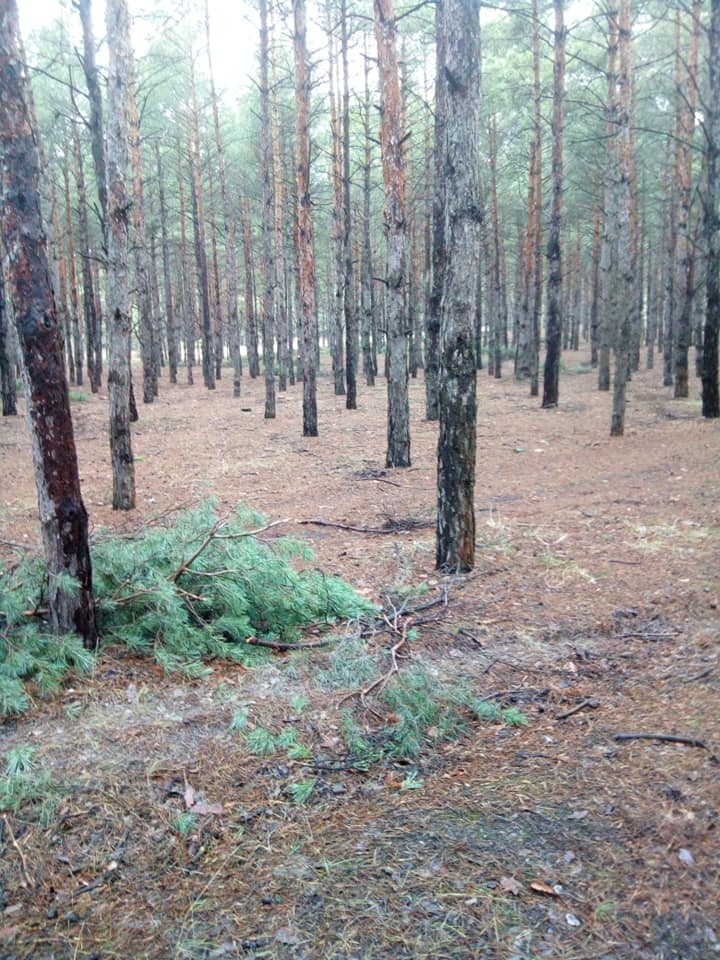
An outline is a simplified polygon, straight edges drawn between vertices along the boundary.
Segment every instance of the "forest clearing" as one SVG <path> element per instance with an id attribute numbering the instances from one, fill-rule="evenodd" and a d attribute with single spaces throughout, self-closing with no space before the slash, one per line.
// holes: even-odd
<path id="1" fill-rule="evenodd" d="M 698 395 L 678 401 L 646 370 L 632 376 L 625 438 L 606 436 L 610 396 L 597 392 L 585 353 L 567 353 L 560 408 L 543 411 L 519 383 L 478 376 L 477 567 L 470 575 L 443 577 L 433 568 L 437 425 L 423 420 L 423 377 L 410 382 L 413 467 L 384 469 L 385 390 L 362 388 L 357 412 L 346 411 L 327 374 L 318 380 L 321 438 L 300 438 L 301 385 L 279 395 L 276 421 L 263 420 L 263 382 L 249 381 L 239 402 L 225 376 L 214 391 L 168 384 L 136 426 L 137 508 L 132 514 L 112 511 L 105 392 L 72 402 L 80 470 L 94 541 L 105 527 L 129 537 L 213 496 L 224 513 L 241 501 L 283 524 L 271 532 L 309 541 L 318 568 L 341 576 L 386 612 L 419 608 L 417 634 L 396 654 L 400 675 L 424 678 L 423 703 L 460 684 L 527 719 L 523 725 L 465 716 L 454 730 L 441 730 L 441 715 L 423 729 L 420 753 L 405 759 L 371 750 L 400 720 L 379 687 L 361 700 L 358 693 L 390 670 L 397 633 L 388 625 L 361 639 L 350 623 L 329 646 L 274 654 L 253 669 L 218 662 L 207 680 L 186 681 L 120 649 L 101 652 L 93 676 L 67 680 L 61 692 L 3 727 L 3 752 L 31 745 L 38 796 L 2 818 L 2 957 L 285 958 L 552 958 L 556 960 L 706 960 L 718 954 L 718 583 L 720 494 L 718 422 L 701 420 Z M 24 417 L 0 421 L 3 476 L 0 546 L 6 566 L 39 545 L 36 497 Z M 291 760 L 287 746 L 252 752 L 255 728 L 279 738 L 290 729 L 309 752 Z M 705 743 L 693 744 L 614 738 L 627 733 L 674 735 Z M 308 520 L 396 531 L 379 534 L 308 524 Z"/>

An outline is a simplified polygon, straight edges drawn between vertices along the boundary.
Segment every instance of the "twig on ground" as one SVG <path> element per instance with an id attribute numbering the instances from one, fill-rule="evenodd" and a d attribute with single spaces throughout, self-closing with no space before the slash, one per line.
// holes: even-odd
<path id="1" fill-rule="evenodd" d="M 643 561 L 635 560 L 626 560 L 613 558 L 609 558 L 609 562 L 612 563 L 624 565 L 641 565 Z"/>
<path id="2" fill-rule="evenodd" d="M 707 749 L 706 743 L 702 740 L 696 738 L 658 733 L 619 733 L 614 735 L 613 739 L 618 742 L 622 742 L 639 739 L 652 740 L 664 742 L 677 743 L 700 748 Z"/>
<path id="3" fill-rule="evenodd" d="M 618 634 L 618 639 L 643 639 L 648 640 L 673 639 L 677 637 L 679 633 L 660 633 L 638 632 L 630 632 L 626 633 Z"/>
<path id="4" fill-rule="evenodd" d="M 297 520 L 298 524 L 305 525 L 313 525 L 329 527 L 362 533 L 373 534 L 388 534 L 396 531 L 381 528 L 373 527 L 360 527 L 352 525 L 344 524 L 338 522 L 326 521 L 319 519 L 309 519 L 305 520 Z"/>
<path id="5" fill-rule="evenodd" d="M 690 683 L 704 678 L 712 674 L 713 670 L 712 665 L 699 672 L 695 674 L 685 678 L 681 678 L 681 683 Z"/>
<path id="6" fill-rule="evenodd" d="M 345 695 L 338 703 L 338 707 L 347 700 L 358 695 L 363 707 L 368 708 L 366 697 L 375 690 L 384 688 L 392 676 L 400 671 L 397 659 L 399 652 L 406 642 L 408 630 L 413 620 L 409 618 L 403 623 L 400 630 L 395 629 L 388 618 L 384 617 L 387 623 L 395 633 L 401 633 L 400 638 L 393 646 L 390 651 L 391 667 L 386 673 L 363 688 Z"/>
<path id="7" fill-rule="evenodd" d="M 589 698 L 582 701 L 563 713 L 556 714 L 555 719 L 560 720 L 568 719 L 570 717 L 587 708 L 590 709 L 595 709 L 600 705 L 598 700 Z"/>
<path id="8" fill-rule="evenodd" d="M 377 476 L 357 476 L 352 478 L 353 480 L 360 481 L 372 481 L 384 483 L 398 487 L 403 486 L 398 482 L 381 477 Z"/>
<path id="9" fill-rule="evenodd" d="M 4 825 L 8 833 L 12 845 L 18 854 L 20 860 L 22 872 L 26 886 L 30 888 L 34 887 L 34 882 L 29 872 L 25 856 L 14 834 L 6 813 L 3 817 Z"/>
<path id="10" fill-rule="evenodd" d="M 245 641 L 247 644 L 270 649 L 281 652 L 321 647 L 326 646 L 332 642 L 331 638 L 322 639 L 313 641 L 301 642 L 291 642 L 287 643 L 279 642 L 252 637 L 248 637 Z"/>

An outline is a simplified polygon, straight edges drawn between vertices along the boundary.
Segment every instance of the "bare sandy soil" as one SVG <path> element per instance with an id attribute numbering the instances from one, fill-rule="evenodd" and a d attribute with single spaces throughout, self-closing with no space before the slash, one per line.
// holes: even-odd
<path id="1" fill-rule="evenodd" d="M 229 512 L 240 500 L 283 524 L 277 531 L 311 542 L 317 567 L 341 575 L 390 614 L 390 628 L 362 641 L 383 672 L 405 621 L 392 619 L 402 597 L 412 597 L 404 613 L 434 599 L 447 598 L 415 618 L 418 636 L 399 650 L 400 672 L 422 666 L 436 681 L 470 685 L 476 694 L 524 711 L 526 726 L 472 722 L 457 739 L 444 740 L 429 730 L 422 754 L 407 764 L 385 759 L 358 770 L 349 760 L 340 734 L 349 714 L 370 741 L 394 721 L 377 690 L 360 701 L 366 681 L 352 677 L 358 641 L 279 655 L 258 671 L 218 664 L 210 681 L 192 683 L 164 675 L 156 665 L 106 650 L 92 679 L 68 683 L 62 693 L 0 729 L 3 749 L 31 742 L 39 760 L 63 788 L 61 803 L 46 826 L 28 811 L 4 817 L 0 861 L 0 957 L 309 958 L 487 958 L 491 960 L 707 960 L 720 954 L 719 857 L 720 424 L 701 420 L 696 384 L 690 401 L 674 401 L 655 370 L 636 374 L 630 387 L 626 437 L 609 439 L 610 396 L 598 393 L 581 355 L 569 355 L 557 411 L 542 411 L 523 385 L 479 375 L 476 571 L 465 577 L 441 577 L 434 569 L 435 425 L 424 421 L 423 381 L 411 381 L 413 467 L 385 471 L 385 385 L 361 389 L 358 411 L 347 412 L 326 375 L 319 380 L 320 439 L 301 437 L 301 388 L 279 395 L 277 419 L 263 420 L 262 383 L 243 381 L 244 397 L 234 401 L 227 374 L 215 390 L 162 383 L 159 401 L 143 408 L 133 435 L 139 507 L 125 516 L 111 511 L 105 392 L 73 403 L 81 476 L 95 535 L 105 527 L 128 535 L 212 496 Z M 7 566 L 38 543 L 35 496 L 24 419 L 0 421 L 0 557 Z M 229 726 L 240 704 L 254 723 L 279 733 L 292 725 L 311 749 L 311 759 L 253 755 Z M 220 809 L 185 824 L 189 787 Z M 705 746 L 646 739 L 615 740 L 622 733 L 678 735 Z M 310 520 L 394 531 L 378 534 L 301 522 Z M 301 804 L 293 787 L 311 778 L 315 789 Z"/>

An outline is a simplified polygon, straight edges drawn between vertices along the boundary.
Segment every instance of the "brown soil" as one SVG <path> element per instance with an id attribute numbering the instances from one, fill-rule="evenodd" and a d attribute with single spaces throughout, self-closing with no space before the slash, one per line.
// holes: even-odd
<path id="1" fill-rule="evenodd" d="M 62 694 L 2 728 L 3 748 L 32 743 L 39 761 L 66 790 L 48 827 L 26 811 L 2 820 L 0 958 L 277 958 L 559 960 L 707 960 L 720 954 L 718 892 L 720 720 L 718 714 L 720 424 L 700 419 L 698 397 L 674 402 L 652 370 L 633 377 L 624 439 L 609 439 L 610 400 L 576 356 L 573 373 L 562 376 L 560 409 L 543 412 L 521 384 L 480 375 L 477 490 L 478 556 L 471 576 L 442 578 L 434 569 L 435 425 L 423 421 L 423 382 L 411 382 L 413 467 L 384 472 L 385 387 L 361 390 L 359 411 L 347 412 L 326 376 L 319 381 L 321 439 L 301 437 L 299 387 L 279 397 L 277 420 L 263 421 L 262 383 L 244 381 L 242 400 L 233 400 L 227 376 L 215 391 L 163 384 L 159 401 L 143 409 L 134 433 L 139 508 L 126 516 L 111 512 L 105 394 L 73 403 L 84 490 L 93 525 L 127 533 L 179 507 L 214 496 L 225 510 L 242 500 L 274 520 L 288 518 L 279 531 L 310 541 L 319 567 L 341 575 L 388 610 L 410 588 L 427 588 L 414 605 L 447 593 L 447 607 L 432 607 L 397 659 L 401 671 L 421 663 L 439 681 L 462 682 L 526 713 L 527 726 L 472 722 L 462 738 L 443 742 L 430 729 L 423 754 L 409 764 L 382 761 L 361 772 L 348 764 L 339 739 L 343 711 L 351 711 L 370 739 L 391 720 L 375 695 L 340 701 L 364 683 L 324 688 L 313 678 L 337 665 L 331 648 L 279 655 L 257 672 L 217 664 L 212 680 L 198 684 L 164 676 L 155 665 L 106 650 L 92 679 L 68 683 Z M 25 424 L 20 416 L 0 422 L 2 559 L 12 564 L 20 545 L 37 550 L 36 505 Z M 241 702 L 252 720 L 278 732 L 292 725 L 314 752 L 309 762 L 249 755 L 229 722 Z M 187 784 L 223 812 L 198 816 L 186 836 L 179 827 Z M 615 733 L 670 733 L 704 741 L 705 747 L 651 740 L 615 741 Z M 388 628 L 366 642 L 386 670 L 398 635 Z M 394 522 L 393 534 L 372 534 L 297 522 L 314 519 L 373 529 Z M 292 784 L 317 780 L 306 803 L 293 802 Z M 565 720 L 558 716 L 592 700 Z"/>

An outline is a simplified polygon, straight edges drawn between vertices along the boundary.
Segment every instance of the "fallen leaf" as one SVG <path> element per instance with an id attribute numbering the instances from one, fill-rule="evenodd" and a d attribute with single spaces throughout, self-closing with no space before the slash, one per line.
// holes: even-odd
<path id="1" fill-rule="evenodd" d="M 513 877 L 501 877 L 499 884 L 500 888 L 505 892 L 512 894 L 514 896 L 518 896 L 522 889 L 522 885 L 518 880 Z"/>
<path id="2" fill-rule="evenodd" d="M 552 886 L 540 880 L 532 880 L 529 885 L 532 891 L 553 897 L 558 897 L 559 895 L 558 891 Z"/>

